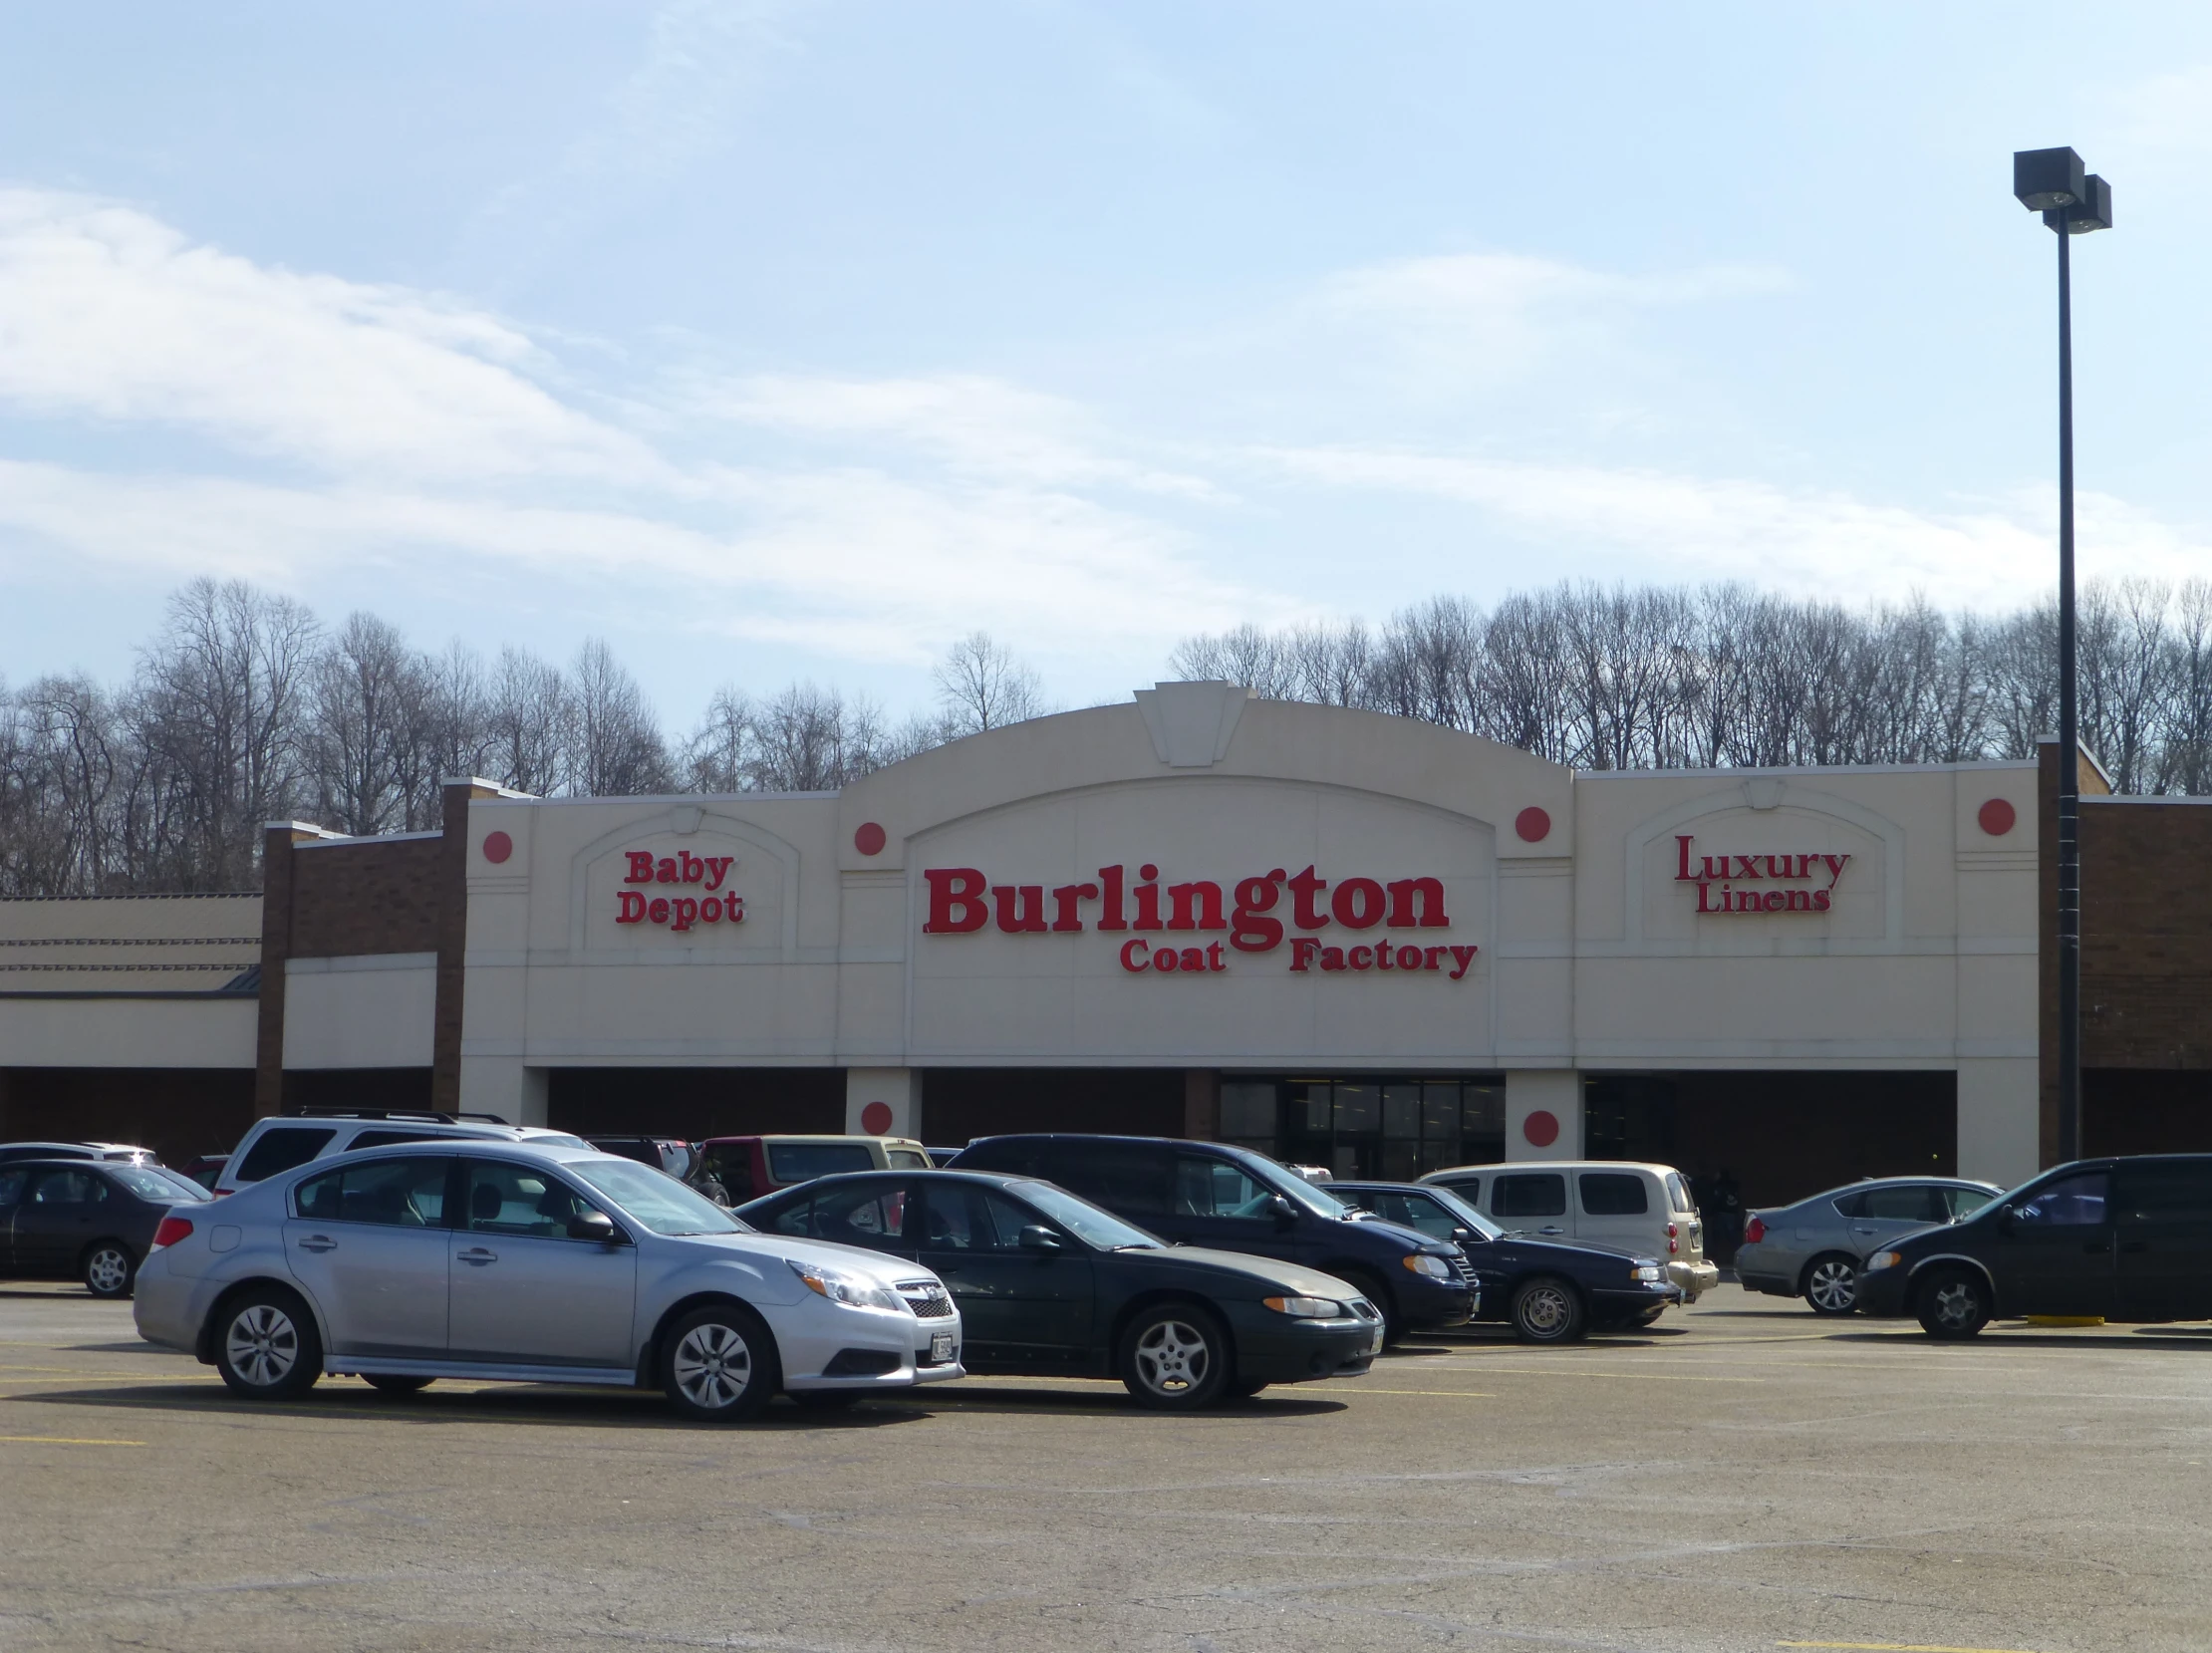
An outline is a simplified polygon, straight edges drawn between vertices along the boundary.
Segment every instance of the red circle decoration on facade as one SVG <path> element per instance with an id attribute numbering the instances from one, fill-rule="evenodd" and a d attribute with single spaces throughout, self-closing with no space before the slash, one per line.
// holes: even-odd
<path id="1" fill-rule="evenodd" d="M 883 1136 L 889 1132 L 894 1122 L 894 1113 L 890 1105 L 880 1100 L 866 1104 L 861 1113 L 861 1123 L 864 1131 L 873 1136 Z"/>
<path id="2" fill-rule="evenodd" d="M 486 860 L 496 865 L 505 863 L 513 852 L 512 838 L 505 831 L 493 831 L 486 836 L 482 844 L 482 852 Z"/>
<path id="3" fill-rule="evenodd" d="M 887 833 L 883 826 L 872 821 L 860 824 L 854 835 L 854 844 L 859 853 L 865 856 L 876 856 L 886 847 Z"/>
<path id="4" fill-rule="evenodd" d="M 1551 1111 L 1538 1109 L 1530 1113 L 1523 1122 L 1522 1133 L 1526 1141 L 1532 1146 L 1540 1149 L 1549 1147 L 1558 1140 L 1560 1126 L 1557 1118 Z"/>
<path id="5" fill-rule="evenodd" d="M 2013 803 L 2001 798 L 1992 798 L 1981 805 L 1977 815 L 1978 824 L 1985 833 L 1994 837 L 2001 837 L 2010 832 L 2016 823 L 2017 816 Z"/>
<path id="6" fill-rule="evenodd" d="M 1551 820 L 1546 810 L 1536 806 L 1530 806 L 1521 811 L 1515 819 L 1515 828 L 1518 836 L 1525 842 L 1533 843 L 1542 841 L 1550 832 Z"/>

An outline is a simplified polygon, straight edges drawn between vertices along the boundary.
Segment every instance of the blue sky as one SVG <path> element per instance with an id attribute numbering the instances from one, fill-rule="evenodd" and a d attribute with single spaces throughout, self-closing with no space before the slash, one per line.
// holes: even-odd
<path id="1" fill-rule="evenodd" d="M 2048 582 L 2053 504 L 2053 241 L 2008 195 L 2013 148 L 2070 141 L 2114 182 L 2116 230 L 2075 244 L 2083 563 L 2092 574 L 2211 575 L 2212 10 L 2177 6 L 1544 7 L 1394 3 L 439 4 L 11 7 L 0 64 L 0 675 L 126 671 L 167 588 L 196 573 L 237 574 L 298 595 L 329 619 L 369 606 L 427 644 L 524 642 L 558 658 L 606 635 L 680 731 L 720 682 L 761 689 L 803 675 L 918 706 L 933 657 L 979 626 L 1032 660 L 1063 703 L 1115 696 L 1157 676 L 1178 637 L 1239 622 L 1370 617 L 1440 590 L 1484 598 L 1558 578 L 1755 581 L 1791 593 L 2009 608 Z"/>

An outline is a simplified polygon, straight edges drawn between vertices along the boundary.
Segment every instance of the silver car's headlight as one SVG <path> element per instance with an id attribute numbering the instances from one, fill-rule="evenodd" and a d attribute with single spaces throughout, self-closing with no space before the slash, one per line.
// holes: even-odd
<path id="1" fill-rule="evenodd" d="M 906 1312 L 907 1306 L 894 1290 L 853 1274 L 821 1264 L 787 1259 L 789 1265 L 808 1289 L 829 1300 L 844 1306 Z"/>

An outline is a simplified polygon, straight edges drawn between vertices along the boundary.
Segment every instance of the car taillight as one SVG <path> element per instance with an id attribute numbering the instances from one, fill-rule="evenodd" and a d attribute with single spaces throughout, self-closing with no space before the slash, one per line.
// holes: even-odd
<path id="1" fill-rule="evenodd" d="M 1747 1223 L 1744 1235 L 1744 1242 L 1755 1243 L 1763 1240 L 1766 1234 L 1766 1227 L 1762 1218 L 1755 1215 Z"/>
<path id="2" fill-rule="evenodd" d="M 164 1217 L 159 1224 L 152 1239 L 150 1250 L 158 1250 L 178 1242 L 192 1234 L 193 1226 L 190 1220 L 172 1215 Z"/>

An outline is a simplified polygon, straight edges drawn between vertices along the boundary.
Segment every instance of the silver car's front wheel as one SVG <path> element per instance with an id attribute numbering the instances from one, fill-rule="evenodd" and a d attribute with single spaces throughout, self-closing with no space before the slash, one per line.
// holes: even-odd
<path id="1" fill-rule="evenodd" d="M 1844 1315 L 1855 1311 L 1858 1267 L 1854 1260 L 1846 1256 L 1831 1253 L 1815 1259 L 1806 1272 L 1803 1295 L 1814 1312 L 1823 1315 Z"/>
<path id="2" fill-rule="evenodd" d="M 215 1337 L 215 1362 L 222 1379 L 233 1391 L 260 1400 L 288 1400 L 306 1392 L 321 1376 L 322 1350 L 312 1316 L 292 1293 L 274 1287 L 256 1289 L 232 1300 L 221 1310 Z"/>
<path id="3" fill-rule="evenodd" d="M 748 1311 L 734 1305 L 705 1307 L 685 1318 L 670 1332 L 663 1385 L 673 1406 L 686 1416 L 701 1421 L 733 1421 L 755 1416 L 779 1387 L 772 1341 L 764 1325 Z"/>

